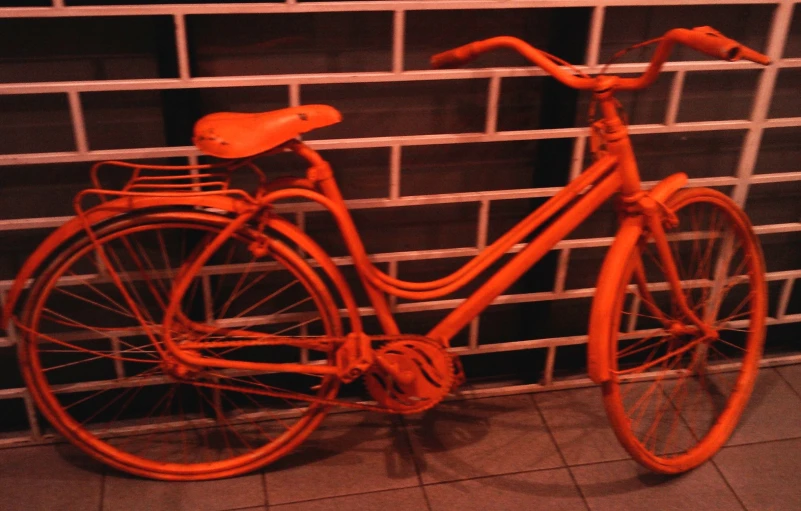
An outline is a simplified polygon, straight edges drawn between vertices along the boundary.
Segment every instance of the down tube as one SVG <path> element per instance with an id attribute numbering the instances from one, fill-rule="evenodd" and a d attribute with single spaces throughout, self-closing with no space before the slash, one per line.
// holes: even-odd
<path id="1" fill-rule="evenodd" d="M 621 184 L 620 172 L 613 172 L 590 190 L 572 207 L 526 246 L 522 251 L 428 333 L 428 337 L 441 340 L 444 344 L 449 345 L 450 339 L 486 308 L 492 301 L 517 280 L 559 242 L 585 220 L 618 190 Z"/>

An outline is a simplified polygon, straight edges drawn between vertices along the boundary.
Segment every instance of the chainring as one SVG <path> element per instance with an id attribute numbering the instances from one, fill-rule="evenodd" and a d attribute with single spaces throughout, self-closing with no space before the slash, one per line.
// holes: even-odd
<path id="1" fill-rule="evenodd" d="M 408 414 L 424 411 L 436 405 L 450 392 L 454 383 L 454 366 L 452 357 L 441 344 L 422 340 L 410 339 L 389 342 L 377 350 L 376 355 L 388 363 L 393 364 L 403 372 L 410 372 L 413 377 L 410 383 L 403 384 L 381 369 L 377 363 L 364 375 L 365 384 L 369 393 L 378 404 L 395 413 Z"/>

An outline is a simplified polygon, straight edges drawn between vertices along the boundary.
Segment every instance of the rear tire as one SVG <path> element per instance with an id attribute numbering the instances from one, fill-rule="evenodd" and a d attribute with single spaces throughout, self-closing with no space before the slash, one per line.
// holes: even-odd
<path id="1" fill-rule="evenodd" d="M 93 241 L 84 233 L 57 255 L 34 282 L 19 322 L 21 367 L 31 395 L 43 414 L 62 435 L 91 456 L 118 469 L 140 476 L 168 480 L 201 480 L 235 476 L 256 469 L 289 452 L 314 430 L 326 414 L 326 405 L 260 395 L 247 390 L 288 384 L 294 392 L 304 389 L 311 398 L 334 399 L 340 383 L 335 376 L 241 374 L 223 370 L 196 375 L 177 375 L 164 355 L 160 331 L 174 278 L 193 250 L 225 228 L 232 218 L 196 209 L 162 213 L 135 212 L 98 228 L 94 234 L 136 305 L 134 309 L 108 277 Z M 276 319 L 287 336 L 302 329 L 310 335 L 342 336 L 342 326 L 334 300 L 313 269 L 284 244 L 283 248 L 260 258 L 232 249 L 227 260 L 213 260 L 207 277 L 200 278 L 186 302 L 187 313 L 202 321 L 206 319 L 203 294 L 211 295 L 212 311 L 220 301 L 231 311 L 230 292 L 236 282 L 252 283 L 247 292 L 268 295 L 275 286 L 289 290 L 280 296 L 304 303 L 295 315 Z M 200 349 L 205 356 L 270 360 L 299 356 L 300 347 L 293 354 L 257 348 L 219 349 Z M 231 245 L 246 246 L 258 236 L 257 231 L 244 227 L 231 238 Z M 259 321 L 269 323 L 272 313 L 286 307 L 259 308 Z M 249 269 L 270 265 L 270 278 L 249 275 Z M 325 365 L 333 360 L 330 346 L 316 357 Z M 223 269 L 241 263 L 232 274 Z M 228 388 L 213 387 L 215 383 L 228 384 Z"/>

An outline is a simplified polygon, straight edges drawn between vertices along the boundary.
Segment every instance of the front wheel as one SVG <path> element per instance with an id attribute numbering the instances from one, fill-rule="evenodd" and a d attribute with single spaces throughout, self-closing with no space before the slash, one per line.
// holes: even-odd
<path id="1" fill-rule="evenodd" d="M 677 473 L 692 469 L 712 457 L 731 435 L 753 389 L 763 346 L 766 311 L 766 290 L 763 259 L 758 241 L 746 216 L 729 197 L 710 189 L 681 190 L 667 201 L 666 207 L 677 216 L 677 225 L 664 227 L 682 285 L 682 291 L 692 312 L 715 333 L 711 336 L 703 334 L 681 310 L 664 274 L 665 263 L 658 255 L 652 236 L 646 230 L 619 263 L 627 266 L 617 284 L 610 350 L 611 378 L 603 384 L 604 403 L 617 437 L 632 456 L 649 469 L 663 473 Z"/>

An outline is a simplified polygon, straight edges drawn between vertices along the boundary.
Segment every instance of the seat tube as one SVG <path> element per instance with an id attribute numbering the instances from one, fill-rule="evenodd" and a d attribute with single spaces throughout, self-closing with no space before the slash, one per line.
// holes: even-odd
<path id="1" fill-rule="evenodd" d="M 604 138 L 608 152 L 618 158 L 618 168 L 622 178 L 621 191 L 624 196 L 634 195 L 641 190 L 641 182 L 637 164 L 627 127 L 618 114 L 617 103 L 612 95 L 613 88 L 608 88 L 602 91 L 596 90 L 595 95 L 599 102 L 604 119 Z"/>
<path id="2" fill-rule="evenodd" d="M 367 272 L 371 266 L 366 250 L 349 212 L 333 175 L 330 165 L 316 151 L 299 142 L 293 145 L 293 150 L 308 161 L 311 165 L 307 171 L 308 179 L 316 184 L 317 188 L 322 194 L 333 202 L 336 207 L 331 213 L 336 221 L 344 241 L 354 261 L 355 269 L 385 333 L 391 335 L 396 335 L 400 333 L 385 296 L 380 290 L 373 285 Z"/>

